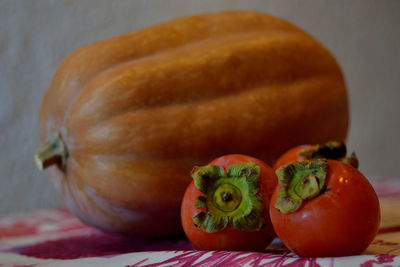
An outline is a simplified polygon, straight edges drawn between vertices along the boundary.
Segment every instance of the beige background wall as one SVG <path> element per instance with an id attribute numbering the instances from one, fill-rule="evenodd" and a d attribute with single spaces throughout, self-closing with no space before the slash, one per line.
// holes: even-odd
<path id="1" fill-rule="evenodd" d="M 114 1 L 104 0 L 26 1 L 0 0 L 0 214 L 23 211 L 60 205 L 60 201 L 46 174 L 36 170 L 32 156 L 38 144 L 38 111 L 42 95 L 46 89 L 56 68 L 63 58 L 81 45 L 137 29 L 183 15 L 228 9 L 248 9 L 266 12 L 285 18 L 308 31 L 333 52 L 343 70 L 348 87 L 351 109 L 351 126 L 348 138 L 349 149 L 357 151 L 361 164 L 360 169 L 371 179 L 400 177 L 398 169 L 400 165 L 400 108 L 399 104 L 400 96 L 400 1 L 321 1 L 313 0 L 293 1 L 289 0 L 271 1 L 222 1 L 210 0 L 204 1 L 170 0 L 150 1 Z"/>

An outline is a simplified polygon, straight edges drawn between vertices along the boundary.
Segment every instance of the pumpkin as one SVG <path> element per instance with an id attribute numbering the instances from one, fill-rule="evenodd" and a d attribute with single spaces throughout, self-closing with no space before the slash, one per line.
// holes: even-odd
<path id="1" fill-rule="evenodd" d="M 179 207 L 184 190 L 190 181 L 190 172 L 194 165 L 202 165 L 219 156 L 231 153 L 247 154 L 261 159 L 270 164 L 288 148 L 305 143 L 323 143 L 330 140 L 344 141 L 348 126 L 348 100 L 341 71 L 333 56 L 311 36 L 289 22 L 263 13 L 244 11 L 229 11 L 183 17 L 106 40 L 93 43 L 80 48 L 67 57 L 56 71 L 49 87 L 44 96 L 40 112 L 40 139 L 43 144 L 36 153 L 36 163 L 40 169 L 49 167 L 50 177 L 69 209 L 85 222 L 106 231 L 148 236 L 159 236 L 180 232 Z"/>

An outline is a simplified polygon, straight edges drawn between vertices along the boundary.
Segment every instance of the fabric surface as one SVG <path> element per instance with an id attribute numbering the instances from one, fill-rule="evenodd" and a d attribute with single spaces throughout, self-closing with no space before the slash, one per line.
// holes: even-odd
<path id="1" fill-rule="evenodd" d="M 379 233 L 363 255 L 335 258 L 301 258 L 287 250 L 277 238 L 267 249 L 265 253 L 214 251 L 196 251 L 184 237 L 156 240 L 147 240 L 105 233 L 84 224 L 67 210 L 63 208 L 38 211 L 31 213 L 0 217 L 0 266 L 147 266 L 271 266 L 293 264 L 297 266 L 400 266 L 400 181 L 374 185 L 380 199 L 382 218 Z"/>

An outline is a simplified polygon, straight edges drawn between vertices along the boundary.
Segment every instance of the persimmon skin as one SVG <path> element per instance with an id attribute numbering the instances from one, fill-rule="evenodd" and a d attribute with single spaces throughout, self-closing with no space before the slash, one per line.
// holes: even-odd
<path id="1" fill-rule="evenodd" d="M 328 160 L 329 167 L 326 183 L 326 191 L 312 199 L 304 201 L 301 207 L 294 212 L 285 214 L 278 211 L 274 206 L 280 184 L 275 190 L 270 203 L 270 216 L 276 233 L 285 246 L 301 257 L 331 257 L 356 255 L 362 253 L 372 241 L 377 233 L 380 221 L 380 212 L 379 201 L 373 188 L 364 175 L 352 166 L 338 161 Z"/>
<path id="2" fill-rule="evenodd" d="M 277 179 L 271 167 L 258 159 L 243 155 L 234 154 L 221 157 L 209 163 L 223 167 L 225 170 L 230 164 L 245 162 L 254 162 L 260 167 L 259 194 L 264 201 L 264 213 L 265 225 L 260 231 L 242 231 L 232 227 L 229 225 L 224 229 L 214 233 L 209 233 L 200 228 L 195 226 L 193 222 L 193 216 L 202 210 L 195 208 L 195 199 L 202 194 L 195 186 L 193 181 L 188 186 L 183 197 L 181 208 L 181 220 L 184 231 L 190 242 L 199 250 L 210 250 L 251 251 L 263 251 L 276 236 L 273 229 L 269 215 L 269 204 L 272 193 L 277 184 Z"/>

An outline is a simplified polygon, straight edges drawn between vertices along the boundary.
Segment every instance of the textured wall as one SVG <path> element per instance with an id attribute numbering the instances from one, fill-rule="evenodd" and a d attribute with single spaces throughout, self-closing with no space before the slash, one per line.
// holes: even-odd
<path id="1" fill-rule="evenodd" d="M 42 96 L 47 87 L 56 68 L 63 58 L 81 45 L 144 27 L 183 15 L 229 9 L 248 9 L 266 12 L 282 17 L 298 25 L 309 32 L 333 52 L 344 72 L 349 91 L 351 110 L 351 126 L 348 139 L 349 149 L 357 151 L 361 164 L 361 170 L 371 178 L 399 177 L 398 171 L 400 144 L 400 107 L 398 103 L 400 99 L 400 54 L 398 50 L 400 46 L 400 1 L 317 1 L 313 0 L 291 1 L 287 0 L 273 1 L 214 1 L 161 0 L 157 1 L 80 1 L 24 1 L 0 0 L 0 214 L 60 205 L 60 201 L 45 172 L 40 172 L 34 167 L 33 154 L 39 143 L 38 134 L 38 111 Z"/>

